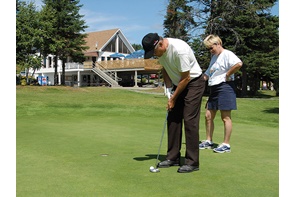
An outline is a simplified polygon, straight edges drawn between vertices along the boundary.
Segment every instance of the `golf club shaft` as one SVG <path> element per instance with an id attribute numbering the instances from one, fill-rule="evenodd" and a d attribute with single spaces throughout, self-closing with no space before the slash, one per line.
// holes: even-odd
<path id="1" fill-rule="evenodd" d="M 164 134 L 166 127 L 167 123 L 168 113 L 169 112 L 167 109 L 166 117 L 164 123 L 161 137 L 160 142 L 160 143 L 157 156 L 156 162 L 156 166 L 157 168 L 159 156 L 160 152 L 163 139 Z"/>

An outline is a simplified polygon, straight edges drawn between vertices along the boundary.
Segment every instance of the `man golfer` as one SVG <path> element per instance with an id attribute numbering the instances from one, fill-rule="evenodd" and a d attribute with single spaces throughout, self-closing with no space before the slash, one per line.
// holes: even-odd
<path id="1" fill-rule="evenodd" d="M 202 71 L 196 59 L 192 50 L 188 44 L 182 40 L 174 38 L 162 38 L 156 33 L 149 33 L 142 38 L 142 45 L 145 51 L 144 59 L 147 59 L 155 56 L 159 58 L 159 62 L 163 67 L 162 73 L 167 91 L 168 101 L 167 105 L 168 115 L 167 119 L 168 135 L 168 143 L 166 160 L 159 163 L 157 167 L 162 168 L 173 166 L 179 166 L 181 154 L 180 152 L 182 143 L 182 129 L 184 124 L 186 147 L 184 164 L 178 170 L 179 173 L 185 173 L 199 170 L 199 131 L 200 109 L 203 94 L 205 86 L 205 81 L 203 76 L 202 78 Z"/>

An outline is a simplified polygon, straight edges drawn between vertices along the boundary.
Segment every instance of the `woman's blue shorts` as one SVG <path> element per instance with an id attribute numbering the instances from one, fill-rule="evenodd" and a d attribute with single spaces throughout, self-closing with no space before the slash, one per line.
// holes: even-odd
<path id="1" fill-rule="evenodd" d="M 216 85 L 210 87 L 210 94 L 209 98 L 207 102 L 207 109 L 212 110 L 237 110 L 236 99 L 235 85 L 234 81 L 229 81 L 231 82 L 224 82 L 220 84 Z"/>

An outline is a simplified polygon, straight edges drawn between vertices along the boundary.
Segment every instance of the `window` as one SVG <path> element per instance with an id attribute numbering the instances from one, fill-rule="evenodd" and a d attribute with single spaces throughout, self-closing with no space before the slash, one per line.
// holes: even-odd
<path id="1" fill-rule="evenodd" d="M 131 53 L 126 46 L 120 37 L 119 36 L 118 48 L 118 52 L 121 53 Z M 107 51 L 112 52 L 116 52 L 116 37 L 114 37 L 111 41 L 105 48 L 104 50 Z"/>

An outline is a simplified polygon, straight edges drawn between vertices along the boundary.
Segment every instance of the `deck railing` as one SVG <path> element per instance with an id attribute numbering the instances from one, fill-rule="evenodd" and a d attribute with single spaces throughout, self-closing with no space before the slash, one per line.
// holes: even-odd
<path id="1" fill-rule="evenodd" d="M 70 62 L 72 63 L 65 63 L 65 69 L 83 69 L 84 67 L 84 65 L 80 63 Z"/>

